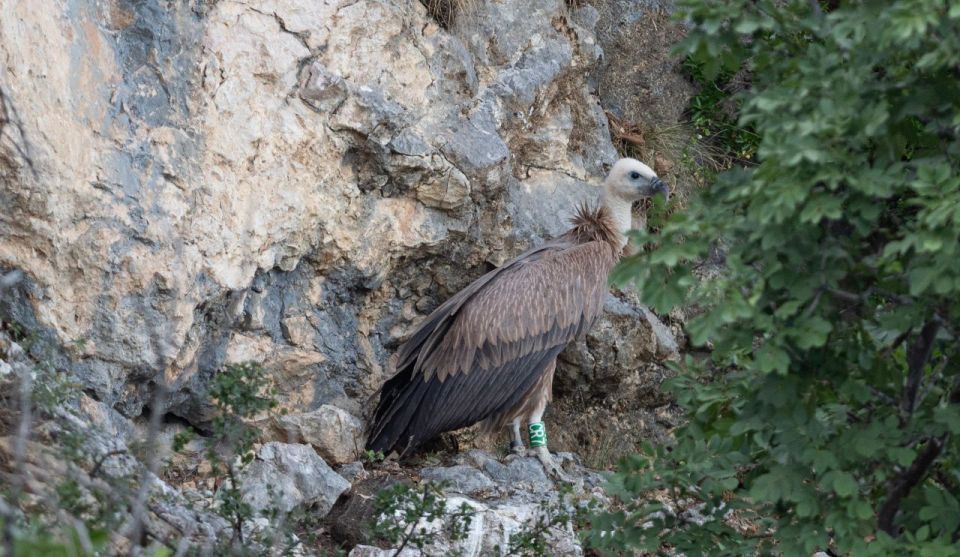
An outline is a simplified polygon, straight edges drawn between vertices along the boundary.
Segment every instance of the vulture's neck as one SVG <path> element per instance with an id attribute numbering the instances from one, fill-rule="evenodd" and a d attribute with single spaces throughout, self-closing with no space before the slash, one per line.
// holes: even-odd
<path id="1" fill-rule="evenodd" d="M 632 203 L 619 197 L 604 190 L 602 198 L 602 202 L 605 207 L 616 224 L 617 229 L 620 234 L 621 249 L 628 242 L 626 234 L 632 227 Z"/>

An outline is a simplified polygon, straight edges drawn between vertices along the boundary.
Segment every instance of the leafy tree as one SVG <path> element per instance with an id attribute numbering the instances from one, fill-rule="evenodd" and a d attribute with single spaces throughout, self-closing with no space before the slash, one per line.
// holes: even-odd
<path id="1" fill-rule="evenodd" d="M 770 0 L 680 0 L 679 4 L 692 28 L 678 48 L 702 67 L 706 78 L 746 71 L 752 84 L 739 99 L 739 124 L 758 134 L 756 164 L 723 172 L 684 213 L 673 215 L 658 235 L 637 232 L 635 240 L 649 248 L 622 262 L 613 280 L 637 283 L 646 300 L 662 312 L 680 304 L 704 309 L 687 327 L 692 344 L 714 346 L 708 363 L 688 359 L 671 388 L 689 416 L 670 447 L 653 448 L 623 462 L 611 486 L 626 503 L 623 510 L 595 517 L 590 542 L 611 553 L 637 548 L 690 555 L 810 555 L 819 550 L 842 555 L 960 555 L 960 359 L 960 2 L 942 0 L 860 1 Z M 724 254 L 720 273 L 702 273 L 707 255 L 717 249 Z"/>

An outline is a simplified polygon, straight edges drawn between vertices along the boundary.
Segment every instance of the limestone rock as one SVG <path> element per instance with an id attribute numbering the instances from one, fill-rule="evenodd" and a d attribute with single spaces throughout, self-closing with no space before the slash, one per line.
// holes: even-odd
<path id="1" fill-rule="evenodd" d="M 316 505 L 321 516 L 331 509 L 339 496 L 350 488 L 350 484 L 329 467 L 309 445 L 286 444 L 273 442 L 260 447 L 255 460 L 245 468 L 240 479 L 242 495 L 245 501 L 258 511 L 274 508 L 287 513 L 300 505 Z"/>
<path id="2" fill-rule="evenodd" d="M 496 487 L 494 482 L 484 474 L 475 468 L 467 465 L 457 465 L 450 467 L 433 467 L 423 468 L 420 473 L 423 480 L 440 483 L 446 481 L 452 491 L 468 495 L 491 491 Z"/>
<path id="3" fill-rule="evenodd" d="M 284 438 L 291 442 L 304 443 L 312 446 L 325 461 L 334 464 L 342 464 L 354 461 L 363 449 L 363 424 L 359 419 L 344 410 L 334 406 L 326 404 L 314 411 L 302 414 L 289 414 L 278 418 L 278 427 L 283 433 Z"/>
<path id="4" fill-rule="evenodd" d="M 599 398 L 610 395 L 629 396 L 638 388 L 643 388 L 647 383 L 637 376 L 651 363 L 678 357 L 678 345 L 671 331 L 648 309 L 631 301 L 608 295 L 604 307 L 605 312 L 587 335 L 585 344 L 573 344 L 561 354 L 556 381 L 561 389 L 581 389 Z"/>
<path id="5" fill-rule="evenodd" d="M 569 466 L 568 471 L 576 482 L 573 495 L 565 498 L 555 491 L 548 479 L 543 489 L 531 491 L 528 484 L 534 475 L 530 471 L 541 464 L 534 458 L 512 458 L 505 466 L 488 453 L 474 450 L 464 455 L 462 461 L 476 463 L 423 469 L 421 475 L 424 481 L 434 482 L 443 479 L 450 481 L 442 496 L 448 514 L 465 506 L 472 512 L 472 519 L 463 540 L 451 541 L 442 529 L 443 519 L 420 522 L 417 526 L 438 534 L 437 539 L 421 551 L 405 549 L 401 555 L 445 555 L 456 554 L 475 557 L 503 554 L 513 536 L 531 529 L 538 518 L 551 516 L 559 511 L 570 513 L 580 498 L 588 498 L 596 492 L 600 480 L 596 475 L 575 464 Z M 373 507 L 363 502 L 373 499 L 372 495 L 389 486 L 390 480 L 378 479 L 360 483 L 328 518 L 331 522 L 361 524 L 376 520 L 393 520 L 390 516 L 375 517 Z M 570 524 L 559 524 L 546 531 L 547 552 L 553 555 L 582 555 L 583 551 Z M 334 525 L 334 538 L 351 545 L 365 539 L 362 530 L 345 530 Z M 349 554 L 356 556 L 392 556 L 396 549 L 386 550 L 360 544 Z M 508 475 L 489 464 L 496 463 L 514 472 Z"/>
<path id="6" fill-rule="evenodd" d="M 680 114 L 695 91 L 693 85 L 683 77 L 677 59 L 671 53 L 671 48 L 684 34 L 683 25 L 672 20 L 673 2 L 666 0 L 612 0 L 596 4 L 597 38 L 604 54 L 603 61 L 597 73 L 603 104 L 619 118 L 631 123 L 638 123 L 651 129 L 657 126 L 668 126 L 679 120 Z"/>
<path id="7" fill-rule="evenodd" d="M 361 461 L 355 461 L 342 465 L 336 471 L 349 482 L 353 483 L 357 481 L 365 478 L 366 472 Z"/>
<path id="8" fill-rule="evenodd" d="M 553 482 L 546 474 L 540 462 L 533 458 L 514 458 L 505 464 L 480 451 L 471 451 L 464 455 L 459 455 L 460 459 L 477 467 L 499 484 L 507 485 L 517 489 L 546 490 L 553 488 Z"/>
<path id="9" fill-rule="evenodd" d="M 284 338 L 291 344 L 295 346 L 310 346 L 313 344 L 314 330 L 310 325 L 307 316 L 294 316 L 283 318 L 280 323 Z"/>
<path id="10" fill-rule="evenodd" d="M 321 112 L 334 112 L 347 99 L 348 91 L 346 83 L 342 77 L 331 73 L 320 63 L 315 60 L 305 71 L 305 75 L 300 91 L 300 96 L 308 105 Z"/>
<path id="11" fill-rule="evenodd" d="M 385 550 L 375 546 L 363 545 L 357 545 L 349 552 L 348 557 L 422 557 L 422 552 L 412 548 L 404 548 L 399 553 L 394 549 Z"/>
<path id="12" fill-rule="evenodd" d="M 639 311 L 642 316 L 649 326 L 656 342 L 656 354 L 659 359 L 673 359 L 678 357 L 679 353 L 679 347 L 675 336 L 671 329 L 666 326 L 654 313 L 644 306 L 640 306 Z"/>

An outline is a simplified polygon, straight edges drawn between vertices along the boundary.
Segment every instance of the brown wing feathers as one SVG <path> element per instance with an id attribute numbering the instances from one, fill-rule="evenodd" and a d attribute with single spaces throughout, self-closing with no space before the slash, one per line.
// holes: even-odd
<path id="1" fill-rule="evenodd" d="M 397 372 L 381 389 L 380 400 L 373 419 L 367 448 L 387 452 L 412 448 L 442 432 L 464 427 L 515 407 L 553 363 L 557 355 L 569 341 L 586 330 L 599 313 L 606 290 L 606 278 L 619 250 L 619 236 L 602 209 L 592 212 L 581 209 L 569 234 L 528 252 L 477 280 L 436 309 L 404 344 L 398 354 Z"/>

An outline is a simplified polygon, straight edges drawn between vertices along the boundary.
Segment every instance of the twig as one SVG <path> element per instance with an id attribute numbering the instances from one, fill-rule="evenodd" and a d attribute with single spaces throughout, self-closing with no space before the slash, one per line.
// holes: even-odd
<path id="1" fill-rule="evenodd" d="M 802 319 L 805 319 L 811 316 L 818 306 L 822 297 L 824 290 L 819 288 L 810 304 L 805 310 L 801 316 Z"/>
<path id="2" fill-rule="evenodd" d="M 109 457 L 128 453 L 126 449 L 116 449 L 103 454 L 96 461 L 94 466 L 89 473 L 91 479 L 97 478 L 96 477 L 105 461 L 109 458 Z"/>
<path id="3" fill-rule="evenodd" d="M 160 371 L 160 377 L 155 386 L 150 408 L 149 426 L 146 441 L 147 455 L 146 468 L 135 499 L 132 503 L 133 515 L 128 528 L 121 528 L 120 532 L 127 533 L 132 544 L 139 544 L 143 542 L 144 521 L 147 510 L 146 502 L 155 479 L 160 462 L 157 444 L 162 423 L 162 417 L 166 406 L 168 389 L 165 373 Z M 151 330 L 149 338 L 155 359 L 154 370 L 161 370 L 164 368 L 161 330 L 156 320 L 147 320 L 147 325 Z M 150 315 L 145 303 L 141 298 L 140 303 L 141 314 L 145 316 Z"/>
<path id="4" fill-rule="evenodd" d="M 847 302 L 860 304 L 863 303 L 866 294 L 862 295 L 852 293 L 833 288 L 826 288 L 825 291 L 829 293 L 834 297 Z"/>
<path id="5" fill-rule="evenodd" d="M 243 529 L 243 524 L 244 520 L 242 514 L 239 509 L 235 507 L 234 510 L 234 517 L 235 521 L 234 527 L 236 536 L 240 544 L 244 544 Z M 227 489 L 235 490 L 239 490 L 239 485 L 232 464 L 227 464 L 226 469 L 227 475 L 231 486 Z"/>
<path id="6" fill-rule="evenodd" d="M 638 147 L 642 147 L 647 143 L 641 130 L 639 130 L 634 127 L 628 128 L 623 124 L 621 120 L 608 111 L 603 111 L 607 117 L 615 139 L 626 142 Z"/>
<path id="7" fill-rule="evenodd" d="M 416 531 L 417 526 L 422 519 L 426 517 L 425 511 L 422 511 L 420 515 L 417 519 L 413 521 L 410 530 L 406 534 L 400 545 L 396 550 L 392 557 L 399 557 L 406 546 L 412 538 L 413 535 Z"/>
<path id="8" fill-rule="evenodd" d="M 818 306 L 820 302 L 826 286 L 825 285 L 818 288 L 814 297 L 810 304 L 805 310 L 801 316 L 801 319 L 805 319 L 811 316 Z M 820 263 L 820 273 L 821 281 L 825 281 L 825 273 L 828 254 L 828 250 L 823 250 Z"/>
<path id="9" fill-rule="evenodd" d="M 874 287 L 870 287 L 861 294 L 856 294 L 836 288 L 826 288 L 826 291 L 836 298 L 853 303 L 863 304 L 867 303 L 871 295 L 876 294 L 900 305 L 913 305 L 913 299 L 901 295 L 888 292 L 877 291 Z"/>

